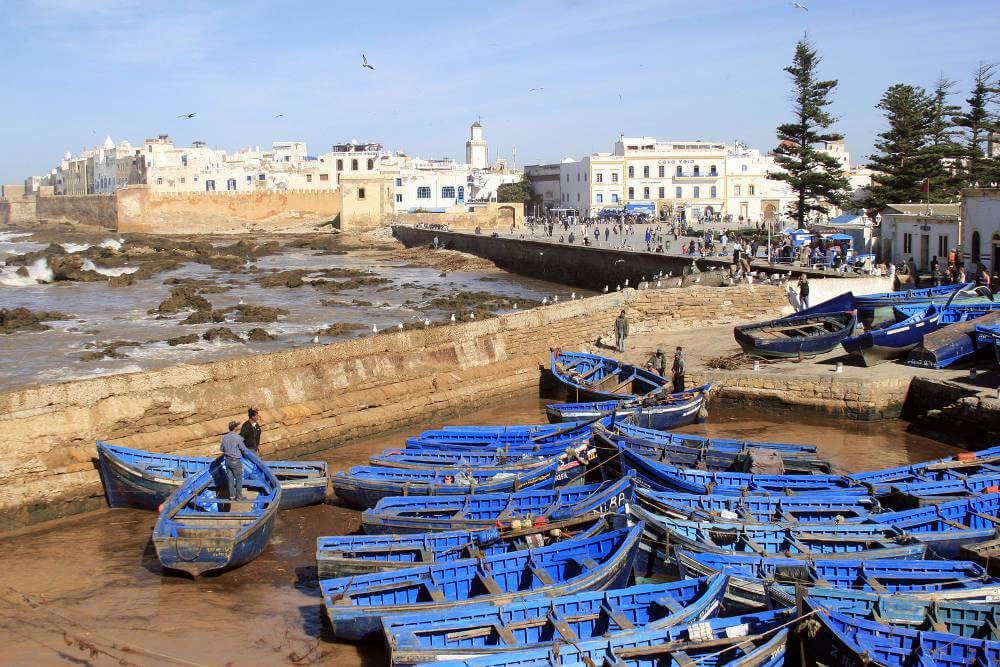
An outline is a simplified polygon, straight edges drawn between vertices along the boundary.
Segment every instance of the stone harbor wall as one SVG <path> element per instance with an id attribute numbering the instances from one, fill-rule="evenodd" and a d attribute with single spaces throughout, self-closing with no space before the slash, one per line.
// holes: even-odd
<path id="1" fill-rule="evenodd" d="M 542 372 L 548 365 L 550 346 L 595 351 L 596 340 L 613 343 L 613 319 L 623 307 L 629 312 L 633 334 L 759 320 L 776 316 L 787 302 L 779 287 L 757 285 L 727 288 L 632 290 L 556 304 L 475 322 L 385 334 L 279 352 L 136 373 L 72 381 L 0 394 L 0 531 L 105 506 L 96 460 L 96 440 L 152 451 L 214 456 L 228 421 L 242 416 L 249 405 L 260 408 L 265 426 L 260 449 L 267 458 L 307 457 L 311 453 L 357 438 L 418 423 L 432 427 L 438 418 L 537 391 Z"/>

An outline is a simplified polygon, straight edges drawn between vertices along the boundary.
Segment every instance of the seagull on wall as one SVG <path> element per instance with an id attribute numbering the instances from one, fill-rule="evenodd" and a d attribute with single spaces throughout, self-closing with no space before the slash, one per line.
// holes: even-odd
<path id="1" fill-rule="evenodd" d="M 792 2 L 793 7 L 807 11 L 809 11 L 807 7 L 797 2 Z"/>
<path id="2" fill-rule="evenodd" d="M 365 55 L 363 54 L 362 53 L 363 62 L 361 66 L 364 68 L 368 68 L 374 71 L 375 68 L 369 63 Z"/>
<path id="3" fill-rule="evenodd" d="M 186 114 L 182 114 L 177 116 L 177 118 L 190 119 L 194 118 L 196 115 L 196 113 L 190 113 Z"/>

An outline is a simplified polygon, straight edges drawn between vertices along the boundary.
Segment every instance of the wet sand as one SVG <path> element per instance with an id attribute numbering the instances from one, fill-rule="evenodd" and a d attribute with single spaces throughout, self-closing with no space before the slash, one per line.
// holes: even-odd
<path id="1" fill-rule="evenodd" d="M 337 643 L 323 624 L 315 566 L 315 537 L 353 532 L 360 526 L 360 513 L 342 506 L 332 497 L 325 504 L 279 513 L 272 543 L 261 557 L 239 569 L 195 581 L 161 569 L 150 536 L 157 515 L 141 510 L 103 510 L 0 535 L 0 664 L 118 664 L 191 664 L 220 665 L 292 664 L 385 665 L 383 646 Z M 861 423 L 822 419 L 796 419 L 759 412 L 713 409 L 707 423 L 680 429 L 693 434 L 819 445 L 821 454 L 843 471 L 858 471 L 899 465 L 957 453 L 958 449 L 906 433 L 904 422 Z M 456 424 L 544 423 L 543 400 L 529 398 L 448 420 Z M 348 445 L 323 453 L 333 472 L 366 463 L 369 455 L 400 444 L 404 438 L 439 424 L 430 425 Z"/>

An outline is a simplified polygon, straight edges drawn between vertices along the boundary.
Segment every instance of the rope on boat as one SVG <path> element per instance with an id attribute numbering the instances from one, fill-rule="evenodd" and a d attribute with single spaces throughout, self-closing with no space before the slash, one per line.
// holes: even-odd
<path id="1" fill-rule="evenodd" d="M 753 636 L 757 639 L 766 637 L 794 624 L 798 623 L 817 614 L 819 610 L 813 610 L 800 616 L 794 618 L 782 624 Z M 730 646 L 714 653 L 708 654 L 692 659 L 692 662 L 697 663 L 719 656 L 733 648 Z"/>
<path id="2" fill-rule="evenodd" d="M 18 598 L 12 600 L 9 595 L 0 594 L 0 598 L 12 606 L 19 605 L 57 617 L 62 624 L 73 626 L 79 629 L 79 634 L 68 632 L 65 627 L 57 628 L 42 628 L 54 633 L 61 633 L 66 646 L 76 646 L 82 651 L 88 651 L 92 658 L 104 655 L 122 665 L 135 665 L 112 651 L 142 656 L 164 662 L 193 667 L 202 667 L 203 663 L 194 662 L 117 640 L 107 636 L 103 636 L 83 626 L 75 620 L 49 607 L 47 601 L 40 601 L 0 580 L 0 585 Z"/>

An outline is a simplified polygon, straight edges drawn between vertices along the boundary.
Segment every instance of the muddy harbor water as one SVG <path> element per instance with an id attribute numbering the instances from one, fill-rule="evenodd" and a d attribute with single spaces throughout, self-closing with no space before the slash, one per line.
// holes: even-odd
<path id="1" fill-rule="evenodd" d="M 337 643 L 324 628 L 315 568 L 315 537 L 353 532 L 360 526 L 360 514 L 330 498 L 325 504 L 279 513 L 273 539 L 262 556 L 240 569 L 196 580 L 162 571 L 149 538 L 157 515 L 139 510 L 104 510 L 56 521 L 0 536 L 0 664 L 114 664 L 121 658 L 132 664 L 194 664 L 217 665 L 294 664 L 385 665 L 383 646 Z M 693 434 L 819 445 L 820 454 L 846 473 L 888 467 L 955 454 L 958 449 L 907 433 L 905 422 L 863 423 L 772 415 L 761 411 L 712 409 L 708 422 L 680 429 Z M 400 444 L 405 437 L 439 424 L 431 424 L 331 449 L 314 458 L 326 458 L 333 472 L 365 463 L 369 455 Z M 545 422 L 543 400 L 529 398 L 453 418 L 448 423 L 485 424 Z"/>

